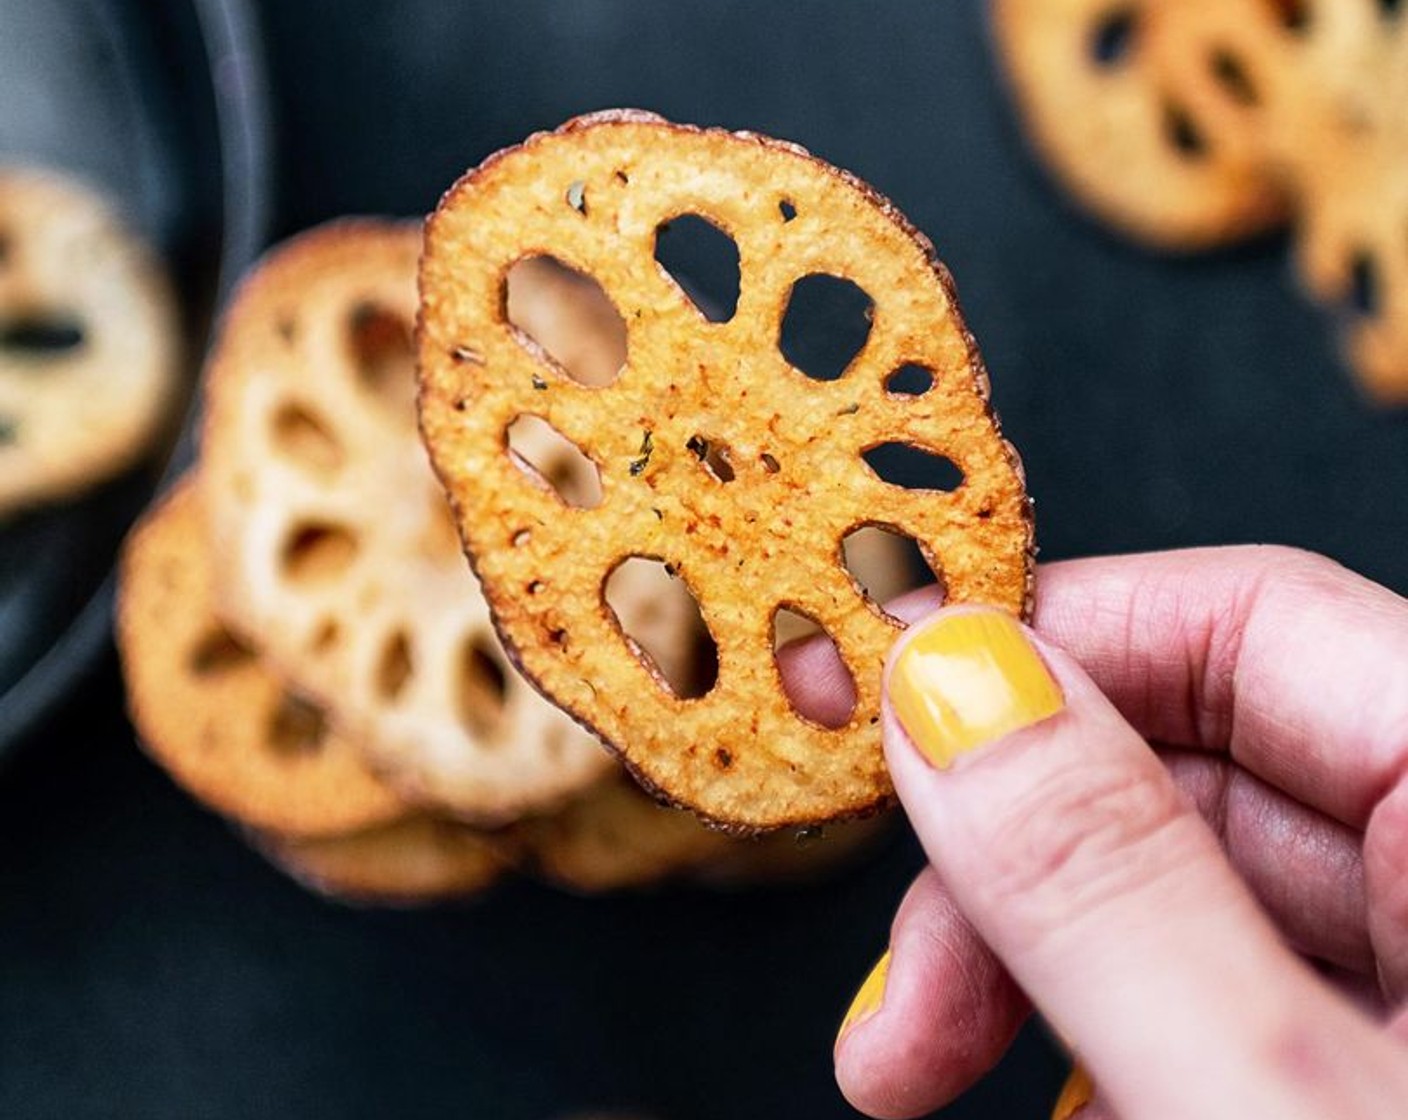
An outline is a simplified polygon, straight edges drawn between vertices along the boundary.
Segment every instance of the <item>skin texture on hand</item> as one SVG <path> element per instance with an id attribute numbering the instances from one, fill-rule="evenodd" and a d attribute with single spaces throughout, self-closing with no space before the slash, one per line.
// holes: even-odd
<path id="1" fill-rule="evenodd" d="M 921 1115 L 955 1097 L 998 1060 L 1029 1009 L 1024 990 L 1082 1057 L 1098 1088 L 1079 1117 L 1377 1117 L 1403 1114 L 1408 1096 L 1408 1015 L 1396 1010 L 1408 983 L 1408 736 L 1408 602 L 1320 558 L 1277 548 L 1241 548 L 1066 562 L 1041 571 L 1033 646 L 1065 700 L 1061 711 L 962 751 L 914 740 L 939 733 L 915 717 L 913 696 L 894 704 L 894 666 L 907 643 L 938 641 L 934 691 L 973 668 L 920 625 L 911 629 L 891 661 L 886 750 L 897 788 L 934 866 L 919 877 L 896 916 L 879 1005 L 843 1032 L 836 1049 L 837 1079 L 853 1105 L 879 1118 Z M 934 610 L 932 592 L 899 605 L 913 619 Z M 803 680 L 808 650 L 783 668 Z"/>

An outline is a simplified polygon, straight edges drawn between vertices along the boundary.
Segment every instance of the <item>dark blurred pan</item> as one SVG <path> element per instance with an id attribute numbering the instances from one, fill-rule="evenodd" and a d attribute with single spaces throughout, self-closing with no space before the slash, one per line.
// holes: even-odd
<path id="1" fill-rule="evenodd" d="M 182 302 L 191 395 L 214 308 L 261 247 L 269 202 L 269 134 L 264 75 L 252 13 L 242 0 L 0 0 L 0 161 L 34 162 L 77 174 L 112 196 L 126 219 L 162 249 Z M 159 454 L 147 465 L 73 502 L 41 510 L 0 527 L 0 760 L 72 688 L 107 640 L 112 602 L 112 564 L 121 537 L 174 460 Z M 189 417 L 175 459 L 188 457 Z"/>

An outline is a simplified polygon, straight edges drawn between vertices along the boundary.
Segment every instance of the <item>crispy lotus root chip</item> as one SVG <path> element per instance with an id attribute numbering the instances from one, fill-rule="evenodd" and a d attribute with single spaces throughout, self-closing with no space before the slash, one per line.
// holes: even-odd
<path id="1" fill-rule="evenodd" d="M 0 166 L 0 516 L 41 502 L 68 497 L 131 465 L 155 437 L 179 390 L 180 333 L 172 293 L 155 254 L 116 219 L 106 202 L 85 187 L 51 172 Z"/>
<path id="2" fill-rule="evenodd" d="M 328 706 L 334 721 L 363 743 L 374 768 L 408 797 L 476 823 L 490 826 L 560 802 L 610 771 L 610 757 L 593 738 L 536 694 L 512 669 L 499 646 L 478 588 L 461 555 L 448 504 L 430 469 L 415 427 L 413 357 L 410 346 L 419 238 L 415 225 L 362 222 L 339 223 L 305 235 L 275 252 L 245 285 L 227 318 L 212 365 L 204 448 L 212 530 L 219 544 L 224 610 L 248 629 L 289 677 Z M 518 447 L 564 486 L 595 484 L 595 476 L 530 431 Z M 541 270 L 523 276 L 518 301 L 532 307 L 544 347 L 555 352 L 567 347 L 554 329 L 591 313 L 552 314 L 535 303 Z M 620 359 L 619 332 L 596 340 Z M 569 344 L 596 353 L 579 334 Z"/>
<path id="3" fill-rule="evenodd" d="M 486 835 L 463 825 L 422 814 L 356 833 L 318 838 L 294 838 L 268 834 L 254 834 L 251 841 L 265 856 L 302 885 L 326 897 L 350 903 L 405 905 L 427 904 L 476 895 L 491 886 L 508 866 L 498 844 Z"/>
<path id="4" fill-rule="evenodd" d="M 211 582 L 211 560 L 198 484 L 186 479 L 133 531 L 123 556 L 116 628 L 132 719 L 147 750 L 179 784 L 208 806 L 249 826 L 295 836 L 322 836 L 383 824 L 408 812 L 401 799 L 367 770 L 359 750 L 330 730 L 320 709 L 296 697 L 249 646 L 234 638 L 215 618 Z"/>
<path id="5" fill-rule="evenodd" d="M 451 189 L 426 227 L 419 343 L 421 426 L 506 647 L 540 689 L 615 746 L 640 781 L 725 827 L 755 831 L 872 812 L 891 798 L 878 729 L 880 669 L 901 625 L 867 597 L 842 563 L 843 540 L 861 525 L 883 525 L 915 540 L 954 601 L 986 601 L 1019 613 L 1028 604 L 1032 523 L 1016 455 L 996 429 L 983 368 L 930 243 L 869 187 L 788 144 L 758 136 L 672 125 L 649 113 L 620 111 L 584 117 L 491 158 Z M 516 261 L 548 255 L 601 286 L 627 327 L 627 358 L 609 385 L 583 384 L 524 336 L 506 315 L 505 278 Z M 692 594 L 718 654 L 699 689 L 677 690 L 606 598 L 618 571 L 661 563 Z M 866 342 L 838 379 L 814 381 L 783 357 L 779 332 L 794 284 L 816 276 L 859 287 L 873 304 Z M 830 635 L 854 684 L 855 702 L 839 727 L 825 727 L 792 709 L 774 658 L 774 617 L 783 610 L 809 617 Z M 710 321 L 652 256 L 659 227 L 684 215 L 697 215 L 733 239 L 740 257 L 737 308 L 725 322 Z M 512 452 L 515 433 L 526 423 L 545 426 L 588 458 L 599 473 L 599 488 L 587 501 L 558 489 Z M 964 477 L 950 493 L 893 486 L 868 466 L 867 453 L 888 446 L 946 461 Z M 910 395 L 887 388 L 897 370 L 928 370 L 928 390 Z"/>
<path id="6" fill-rule="evenodd" d="M 1268 170 L 1258 135 L 1262 94 L 1257 66 L 1262 52 L 1242 48 L 1244 35 L 1279 24 L 1283 14 L 1279 0 L 1127 0 L 993 0 L 992 21 L 997 44 L 1033 144 L 1061 182 L 1097 215 L 1139 240 L 1167 249 L 1194 250 L 1238 240 L 1280 223 L 1287 215 L 1285 194 Z"/>

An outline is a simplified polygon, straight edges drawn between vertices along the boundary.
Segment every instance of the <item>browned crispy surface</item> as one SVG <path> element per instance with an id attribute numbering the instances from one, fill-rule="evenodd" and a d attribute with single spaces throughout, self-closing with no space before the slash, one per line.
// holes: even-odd
<path id="1" fill-rule="evenodd" d="M 394 792 L 371 775 L 356 748 L 326 728 L 320 711 L 296 699 L 253 649 L 238 643 L 214 617 L 211 589 L 211 564 L 198 484 L 187 479 L 147 516 L 128 541 L 121 564 L 117 632 L 133 722 L 148 752 L 189 792 L 212 808 L 247 825 L 291 835 L 319 836 L 384 824 L 408 811 Z"/>
<path id="2" fill-rule="evenodd" d="M 253 837 L 255 844 L 273 862 L 305 886 L 325 896 L 347 902 L 404 905 L 426 904 L 478 894 L 497 880 L 507 866 L 497 844 L 484 834 L 459 824 L 427 816 L 414 816 L 379 827 L 350 834 L 318 838 L 293 838 L 264 834 Z"/>
<path id="3" fill-rule="evenodd" d="M 617 748 L 639 780 L 722 825 L 747 832 L 870 813 L 891 799 L 878 730 L 880 668 L 900 625 L 863 596 L 839 561 L 842 537 L 860 524 L 886 524 L 917 540 L 953 599 L 1025 609 L 1031 573 L 1031 516 L 1016 455 L 999 434 L 989 407 L 987 377 L 930 243 L 868 186 L 788 144 L 757 136 L 676 126 L 637 111 L 582 118 L 491 158 L 450 190 L 429 223 L 422 264 L 419 348 L 422 430 L 506 646 L 532 681 Z M 601 284 L 627 326 L 629 356 L 619 376 L 608 386 L 581 385 L 522 338 L 505 313 L 504 277 L 515 260 L 548 253 Z M 633 555 L 666 561 L 694 595 L 718 648 L 718 681 L 702 699 L 678 699 L 632 650 L 603 601 L 602 583 L 618 563 Z M 778 348 L 779 326 L 794 281 L 816 272 L 841 276 L 862 288 L 875 303 L 868 343 L 839 381 L 814 382 L 786 363 Z M 814 618 L 834 638 L 855 681 L 858 702 L 845 726 L 829 730 L 798 716 L 784 696 L 773 654 L 772 614 L 783 606 Z M 728 323 L 709 323 L 652 257 L 656 226 L 683 213 L 701 214 L 728 234 L 739 248 L 742 280 L 737 310 Z M 602 501 L 596 509 L 572 508 L 507 454 L 505 431 L 522 415 L 540 417 L 586 452 L 601 470 Z M 861 451 L 888 442 L 904 442 L 950 458 L 965 475 L 955 492 L 913 491 L 888 485 L 862 463 Z M 933 371 L 934 388 L 914 398 L 886 392 L 886 377 L 907 362 Z M 728 453 L 735 478 L 720 482 L 698 455 L 701 440 Z"/>

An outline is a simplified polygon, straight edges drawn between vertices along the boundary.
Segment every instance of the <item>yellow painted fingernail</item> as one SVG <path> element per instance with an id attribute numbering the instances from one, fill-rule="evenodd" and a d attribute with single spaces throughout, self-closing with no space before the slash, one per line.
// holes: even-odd
<path id="1" fill-rule="evenodd" d="M 1088 1074 L 1082 1066 L 1077 1063 L 1072 1070 L 1064 1086 L 1053 1110 L 1051 1120 L 1070 1120 L 1082 1109 L 1089 1104 L 1094 1094 L 1094 1086 Z"/>
<path id="2" fill-rule="evenodd" d="M 947 768 L 959 756 L 1005 734 L 1038 722 L 1063 710 L 1064 696 L 1014 617 L 995 610 L 966 610 L 945 614 L 921 626 L 907 641 L 892 668 L 888 695 L 894 711 L 917 748 L 937 768 Z"/>
<path id="3" fill-rule="evenodd" d="M 874 1015 L 882 1004 L 890 960 L 890 951 L 887 949 L 874 966 L 858 990 L 848 1010 L 838 1033 L 838 1041 L 854 1026 Z"/>

